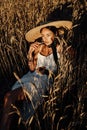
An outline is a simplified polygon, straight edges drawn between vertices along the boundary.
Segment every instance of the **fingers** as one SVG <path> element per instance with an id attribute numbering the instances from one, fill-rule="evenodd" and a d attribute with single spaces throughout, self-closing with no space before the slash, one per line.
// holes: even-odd
<path id="1" fill-rule="evenodd" d="M 41 43 L 40 42 L 36 42 L 32 44 L 31 45 L 29 51 L 30 54 L 34 53 L 32 52 L 37 53 L 39 51 Z"/>
<path id="2" fill-rule="evenodd" d="M 31 51 L 33 52 L 34 50 L 38 49 L 38 48 L 40 44 L 39 42 L 36 42 L 32 44 L 31 43 L 30 50 Z"/>

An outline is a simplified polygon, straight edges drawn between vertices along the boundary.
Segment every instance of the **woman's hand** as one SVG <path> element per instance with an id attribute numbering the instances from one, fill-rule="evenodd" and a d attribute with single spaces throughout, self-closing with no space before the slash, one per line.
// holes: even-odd
<path id="1" fill-rule="evenodd" d="M 34 58 L 35 54 L 37 54 L 39 52 L 39 48 L 40 44 L 39 42 L 35 42 L 31 44 L 29 49 L 28 54 L 27 56 L 28 60 L 32 60 Z"/>
<path id="2" fill-rule="evenodd" d="M 38 42 L 33 43 L 31 45 L 27 56 L 28 60 L 28 64 L 30 71 L 34 71 L 36 69 L 37 59 L 37 55 L 40 50 L 40 43 Z"/>
<path id="3" fill-rule="evenodd" d="M 37 70 L 38 73 L 43 74 L 49 75 L 49 70 L 45 69 L 47 68 L 43 66 L 44 67 L 38 67 Z"/>
<path id="4" fill-rule="evenodd" d="M 36 42 L 32 43 L 30 47 L 29 52 L 30 53 L 32 54 L 34 51 L 34 53 L 39 51 L 39 47 L 41 43 L 39 42 Z"/>

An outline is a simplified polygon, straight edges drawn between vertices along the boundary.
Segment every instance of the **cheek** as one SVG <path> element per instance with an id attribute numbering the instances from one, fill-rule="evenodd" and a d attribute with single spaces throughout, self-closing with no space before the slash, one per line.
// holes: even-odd
<path id="1" fill-rule="evenodd" d="M 52 37 L 48 40 L 52 43 L 54 41 L 54 37 Z"/>
<path id="2" fill-rule="evenodd" d="M 54 37 L 51 37 L 51 40 L 54 41 Z"/>

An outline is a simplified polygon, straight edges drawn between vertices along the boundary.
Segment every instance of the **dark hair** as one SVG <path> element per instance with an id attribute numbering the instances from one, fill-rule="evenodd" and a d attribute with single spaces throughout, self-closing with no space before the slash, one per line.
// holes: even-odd
<path id="1" fill-rule="evenodd" d="M 57 55 L 57 51 L 56 47 L 58 43 L 59 45 L 59 43 L 57 38 L 54 38 L 54 40 L 52 44 L 49 46 L 52 48 L 54 60 L 57 66 L 57 71 L 59 67 L 58 57 Z M 50 30 L 56 35 L 58 30 L 57 29 L 55 26 L 48 26 L 41 28 L 40 33 L 41 33 L 44 28 L 46 28 Z"/>
<path id="2" fill-rule="evenodd" d="M 59 70 L 59 63 L 57 54 L 57 50 L 56 47 L 58 43 L 58 39 L 56 38 L 55 38 L 52 44 L 51 45 L 51 46 L 53 53 L 54 60 L 57 66 L 57 74 Z"/>

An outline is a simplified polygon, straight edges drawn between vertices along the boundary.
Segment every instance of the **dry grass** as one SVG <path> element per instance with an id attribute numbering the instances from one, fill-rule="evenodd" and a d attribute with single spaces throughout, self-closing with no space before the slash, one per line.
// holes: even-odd
<path id="1" fill-rule="evenodd" d="M 86 123 L 87 115 L 87 111 L 86 107 L 87 101 L 87 70 L 86 66 L 87 58 L 86 54 L 87 50 L 86 49 L 87 35 L 83 32 L 81 32 L 77 27 L 75 31 L 74 29 L 74 36 L 72 40 L 71 38 L 71 46 L 75 46 L 74 47 L 77 52 L 76 55 L 77 56 L 73 58 L 68 56 L 67 52 L 68 46 L 64 49 L 64 47 L 62 48 L 63 52 L 61 55 L 60 70 L 60 74 L 55 78 L 55 82 L 53 87 L 49 95 L 44 97 L 45 101 L 38 109 L 37 112 L 31 119 L 29 123 L 30 127 L 27 129 L 32 130 L 32 129 L 39 130 L 47 129 L 54 130 L 63 130 L 61 129 L 68 130 L 77 130 L 77 128 L 80 130 L 81 128 L 85 129 L 85 125 L 87 129 L 87 125 Z M 74 24 L 80 23 L 81 22 L 81 18 L 86 10 L 87 3 L 86 0 L 81 1 L 79 0 L 45 0 L 47 1 L 41 0 L 19 0 L 12 0 L 14 1 L 8 0 L 2 0 L 4 1 L 0 1 L 0 26 L 1 24 L 0 33 L 0 81 L 1 79 L 0 84 L 3 85 L 5 80 L 7 86 L 5 87 L 4 85 L 4 88 L 0 87 L 1 92 L 0 92 L 1 98 L 5 93 L 9 88 L 9 84 L 10 86 L 13 84 L 14 76 L 13 74 L 14 72 L 20 77 L 25 73 L 28 71 L 27 61 L 26 54 L 27 56 L 28 46 L 29 46 L 25 39 L 25 33 L 30 29 L 33 27 L 37 26 L 40 22 L 46 22 L 48 15 L 56 9 L 58 8 L 61 12 L 66 4 L 66 8 L 64 11 L 67 11 L 70 7 L 72 10 L 72 20 Z M 2 103 L 2 97 L 0 100 L 0 102 Z M 2 107 L 1 103 L 0 105 Z M 21 126 L 20 129 L 22 129 Z"/>

